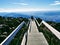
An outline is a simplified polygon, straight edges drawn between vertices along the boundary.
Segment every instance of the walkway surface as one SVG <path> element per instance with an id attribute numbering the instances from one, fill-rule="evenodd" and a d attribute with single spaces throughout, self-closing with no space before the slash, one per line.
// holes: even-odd
<path id="1" fill-rule="evenodd" d="M 33 21 L 35 20 L 31 21 L 31 30 L 28 34 L 27 43 L 27 45 L 48 45 L 48 44 L 42 32 L 39 32 L 36 25 L 35 21 Z"/>

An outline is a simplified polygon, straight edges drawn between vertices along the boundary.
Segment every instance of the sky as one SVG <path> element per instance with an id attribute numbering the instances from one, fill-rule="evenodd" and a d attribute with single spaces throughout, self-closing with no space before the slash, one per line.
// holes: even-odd
<path id="1" fill-rule="evenodd" d="M 24 12 L 29 11 L 50 11 L 53 10 L 51 11 L 56 10 L 60 10 L 60 0 L 0 0 L 0 12 L 22 12 L 26 11 Z"/>

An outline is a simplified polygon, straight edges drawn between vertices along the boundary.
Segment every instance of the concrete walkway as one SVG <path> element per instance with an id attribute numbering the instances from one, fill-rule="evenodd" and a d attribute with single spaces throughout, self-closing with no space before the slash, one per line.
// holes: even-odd
<path id="1" fill-rule="evenodd" d="M 36 25 L 35 21 L 33 21 L 35 20 L 31 21 L 31 30 L 28 34 L 27 43 L 27 45 L 48 45 L 48 44 L 42 32 L 39 32 Z"/>

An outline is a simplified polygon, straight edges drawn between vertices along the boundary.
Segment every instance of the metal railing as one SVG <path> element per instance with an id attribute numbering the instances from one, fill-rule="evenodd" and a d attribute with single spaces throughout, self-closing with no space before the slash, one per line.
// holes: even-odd
<path id="1" fill-rule="evenodd" d="M 42 25 L 43 24 L 55 35 L 60 41 L 60 32 L 58 31 L 47 23 L 43 20 L 42 21 L 40 24 L 40 25 L 39 24 L 37 20 L 37 25 L 39 26 Z M 35 18 L 35 20 L 36 20 L 36 19 Z"/>
<path id="2" fill-rule="evenodd" d="M 0 45 L 8 45 L 15 36 L 17 33 L 22 27 L 25 23 L 24 21 L 11 33 Z M 37 20 L 35 18 L 35 20 L 37 23 L 39 27 L 42 23 L 55 35 L 60 41 L 60 32 L 58 31 L 54 28 L 44 21 L 43 21 L 39 24 Z M 31 29 L 31 21 L 30 19 L 30 23 L 28 31 L 25 33 L 22 41 L 21 45 L 25 45 L 26 39 L 26 37 L 29 33 Z"/>
<path id="3" fill-rule="evenodd" d="M 22 40 L 21 45 L 26 45 L 27 41 L 27 37 L 31 30 L 31 20 L 29 20 L 29 25 L 27 33 L 26 31 L 25 33 Z"/>
<path id="4" fill-rule="evenodd" d="M 39 27 L 40 25 L 36 19 L 35 17 L 34 19 L 36 22 Z"/>
<path id="5" fill-rule="evenodd" d="M 26 42 L 27 38 L 26 40 L 27 36 L 27 31 L 24 35 L 23 39 L 21 43 L 21 45 L 26 45 Z"/>
<path id="6" fill-rule="evenodd" d="M 60 32 L 58 31 L 54 28 L 44 21 L 41 22 L 54 34 L 60 41 Z"/>
<path id="7" fill-rule="evenodd" d="M 12 33 L 4 40 L 3 41 L 0 45 L 8 45 L 15 36 L 17 33 L 22 27 L 25 23 L 24 20 Z"/>

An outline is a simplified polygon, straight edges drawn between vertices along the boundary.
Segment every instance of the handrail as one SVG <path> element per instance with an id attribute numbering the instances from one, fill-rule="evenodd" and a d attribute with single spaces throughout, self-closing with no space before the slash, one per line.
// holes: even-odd
<path id="1" fill-rule="evenodd" d="M 31 31 L 31 18 L 29 21 L 28 33 L 28 35 Z"/>
<path id="2" fill-rule="evenodd" d="M 36 19 L 36 23 L 38 24 L 39 27 L 40 25 Z"/>
<path id="3" fill-rule="evenodd" d="M 26 40 L 27 33 L 28 32 L 26 32 L 23 37 L 23 39 L 21 43 L 21 45 L 25 45 L 26 43 L 27 38 Z"/>
<path id="4" fill-rule="evenodd" d="M 35 17 L 34 19 L 36 22 L 39 27 L 40 25 L 36 19 Z"/>
<path id="5" fill-rule="evenodd" d="M 43 20 L 42 21 L 40 24 L 41 25 L 42 23 L 54 34 L 60 41 L 60 32 L 58 31 L 47 23 Z M 37 23 L 38 25 L 39 27 L 39 23 Z M 36 20 L 36 19 L 35 18 L 35 20 Z"/>
<path id="6" fill-rule="evenodd" d="M 30 27 L 31 20 L 29 20 L 28 25 L 29 25 L 27 33 L 26 31 L 25 33 L 22 40 L 21 45 L 26 45 L 28 33 L 29 33 Z"/>
<path id="7" fill-rule="evenodd" d="M 41 22 L 54 34 L 60 41 L 60 32 L 55 29 L 47 23 L 44 21 Z"/>
<path id="8" fill-rule="evenodd" d="M 15 36 L 17 33 L 22 27 L 25 23 L 24 20 L 12 33 L 3 41 L 0 45 L 8 45 Z"/>

